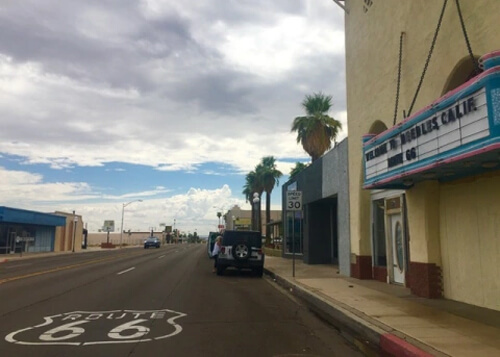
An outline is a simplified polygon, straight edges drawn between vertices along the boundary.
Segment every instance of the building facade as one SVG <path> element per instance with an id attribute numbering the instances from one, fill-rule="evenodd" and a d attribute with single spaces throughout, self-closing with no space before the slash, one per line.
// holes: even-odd
<path id="1" fill-rule="evenodd" d="M 295 253 L 307 264 L 333 264 L 338 265 L 341 274 L 349 276 L 350 272 L 349 208 L 348 187 L 348 139 L 345 139 L 334 148 L 318 159 L 305 169 L 294 176 L 282 186 L 282 200 L 284 229 L 285 239 L 283 245 L 283 256 L 288 257 Z M 287 193 L 291 191 L 302 191 L 302 210 L 287 210 Z"/>
<path id="2" fill-rule="evenodd" d="M 238 205 L 234 205 L 222 216 L 225 221 L 225 225 L 226 229 L 231 230 L 235 229 L 238 230 L 252 230 L 252 210 L 245 210 L 241 209 Z M 266 233 L 266 221 L 265 202 L 261 202 L 261 231 L 264 236 Z M 277 210 L 270 210 L 270 218 L 271 222 L 275 222 L 281 220 L 281 211 Z"/>
<path id="3" fill-rule="evenodd" d="M 500 1 L 492 0 L 472 1 L 451 1 L 347 0 L 345 17 L 347 102 L 349 143 L 349 172 L 351 255 L 351 276 L 362 279 L 374 279 L 407 286 L 418 296 L 433 298 L 442 297 L 500 311 L 500 198 L 500 53 L 495 53 L 500 47 L 496 25 L 500 7 Z"/>
<path id="4" fill-rule="evenodd" d="M 56 230 L 65 226 L 67 220 L 63 216 L 1 206 L 0 207 L 0 254 L 8 254 L 28 252 L 49 252 L 54 251 L 56 244 Z"/>

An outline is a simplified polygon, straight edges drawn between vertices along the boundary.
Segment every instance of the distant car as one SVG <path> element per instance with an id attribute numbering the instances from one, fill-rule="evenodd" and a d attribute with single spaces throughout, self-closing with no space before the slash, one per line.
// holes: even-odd
<path id="1" fill-rule="evenodd" d="M 160 240 L 156 237 L 148 237 L 144 242 L 144 249 L 148 249 L 151 247 L 160 248 Z"/>
<path id="2" fill-rule="evenodd" d="M 212 258 L 212 253 L 214 246 L 216 238 L 221 234 L 217 232 L 209 232 L 209 234 L 207 240 L 207 253 L 209 258 Z"/>
<path id="3" fill-rule="evenodd" d="M 257 276 L 262 277 L 264 268 L 264 254 L 262 250 L 262 240 L 260 232 L 256 231 L 251 231 L 225 230 L 222 236 L 222 241 L 221 250 L 218 255 L 217 264 L 217 275 L 222 275 L 225 269 L 229 267 L 233 267 L 239 269 L 251 269 Z"/>

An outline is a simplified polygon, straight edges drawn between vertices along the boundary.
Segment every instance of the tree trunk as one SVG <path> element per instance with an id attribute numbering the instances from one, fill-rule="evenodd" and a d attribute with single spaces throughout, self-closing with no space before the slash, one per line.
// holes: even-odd
<path id="1" fill-rule="evenodd" d="M 271 236 L 270 231 L 271 233 L 271 228 L 269 224 L 270 222 L 270 215 L 271 217 L 270 210 L 270 204 L 271 198 L 270 200 L 271 195 L 269 191 L 268 193 L 266 190 L 266 245 L 269 245 L 270 243 Z"/>

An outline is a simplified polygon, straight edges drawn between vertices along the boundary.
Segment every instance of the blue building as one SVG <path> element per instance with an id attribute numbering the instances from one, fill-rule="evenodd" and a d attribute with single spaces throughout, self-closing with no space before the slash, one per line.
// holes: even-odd
<path id="1" fill-rule="evenodd" d="M 7 254 L 13 252 L 20 252 L 24 251 L 35 252 L 47 252 L 54 251 L 56 232 L 56 227 L 66 225 L 66 217 L 57 215 L 0 206 L 0 254 Z"/>

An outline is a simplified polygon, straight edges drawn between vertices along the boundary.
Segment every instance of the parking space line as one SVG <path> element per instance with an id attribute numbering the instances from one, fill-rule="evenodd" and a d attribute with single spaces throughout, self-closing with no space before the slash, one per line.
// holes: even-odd
<path id="1" fill-rule="evenodd" d="M 162 255 L 157 258 L 159 259 L 165 257 L 165 255 Z"/>
<path id="2" fill-rule="evenodd" d="M 135 267 L 131 267 L 131 268 L 125 270 L 118 273 L 116 274 L 119 275 L 126 273 L 135 269 Z"/>

